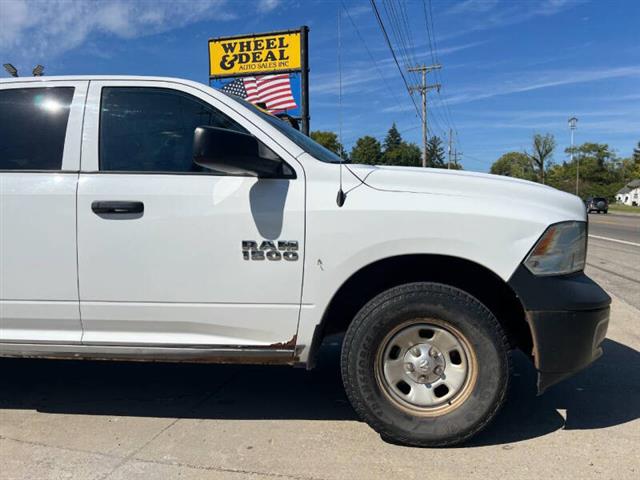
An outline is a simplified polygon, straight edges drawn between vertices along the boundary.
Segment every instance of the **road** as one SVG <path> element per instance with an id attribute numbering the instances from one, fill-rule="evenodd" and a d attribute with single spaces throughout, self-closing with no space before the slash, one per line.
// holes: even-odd
<path id="1" fill-rule="evenodd" d="M 589 242 L 587 264 L 587 273 L 607 290 L 636 308 L 640 309 L 640 215 L 590 214 L 589 223 Z"/>
<path id="2" fill-rule="evenodd" d="M 523 356 L 517 354 L 509 400 L 495 422 L 467 446 L 447 449 L 416 449 L 389 444 L 356 418 L 343 392 L 339 375 L 337 342 L 329 343 L 323 350 L 319 368 L 311 372 L 283 367 L 183 365 L 19 360 L 0 360 L 0 479 L 93 479 L 97 480 L 228 479 L 334 480 L 341 479 L 489 479 L 503 477 L 513 479 L 638 479 L 640 468 L 637 452 L 640 444 L 640 338 L 639 269 L 640 247 L 614 241 L 590 238 L 587 271 L 613 296 L 612 319 L 602 358 L 589 368 L 538 397 L 535 393 L 535 373 Z M 591 215 L 591 234 L 633 243 L 635 219 Z"/>
<path id="3" fill-rule="evenodd" d="M 589 214 L 589 231 L 590 235 L 610 238 L 633 243 L 640 245 L 640 214 L 635 215 L 610 213 L 605 215 L 606 214 Z"/>

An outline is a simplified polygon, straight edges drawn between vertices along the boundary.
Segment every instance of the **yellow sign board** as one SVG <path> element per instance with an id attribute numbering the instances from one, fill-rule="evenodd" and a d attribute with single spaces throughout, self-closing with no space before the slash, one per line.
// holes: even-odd
<path id="1" fill-rule="evenodd" d="M 209 42 L 210 77 L 238 76 L 300 70 L 302 66 L 301 53 L 301 31 L 276 33 L 238 37 L 232 37 L 212 39 Z"/>

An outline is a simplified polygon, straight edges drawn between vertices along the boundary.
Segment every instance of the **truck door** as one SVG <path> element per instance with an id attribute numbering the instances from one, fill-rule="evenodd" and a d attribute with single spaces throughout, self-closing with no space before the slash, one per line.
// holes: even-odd
<path id="1" fill-rule="evenodd" d="M 240 346 L 266 346 L 291 340 L 296 333 L 301 293 L 304 239 L 304 178 L 300 166 L 228 105 L 193 87 L 169 82 L 104 81 L 91 83 L 83 149 L 83 163 L 78 192 L 78 229 L 81 315 L 84 328 L 83 343 L 162 346 L 199 345 Z M 197 126 L 208 125 L 251 133 L 288 162 L 298 172 L 297 179 L 259 179 L 238 175 L 225 175 L 192 164 L 193 133 Z M 264 242 L 297 242 L 296 260 L 285 260 L 282 255 L 243 255 L 243 242 Z"/>
<path id="2" fill-rule="evenodd" d="M 68 344 L 81 342 L 79 307 L 76 247 L 76 193 L 80 156 L 80 143 L 84 105 L 88 82 L 59 81 L 47 82 L 27 80 L 23 82 L 9 82 L 0 84 L 0 342 L 36 343 L 41 342 Z"/>

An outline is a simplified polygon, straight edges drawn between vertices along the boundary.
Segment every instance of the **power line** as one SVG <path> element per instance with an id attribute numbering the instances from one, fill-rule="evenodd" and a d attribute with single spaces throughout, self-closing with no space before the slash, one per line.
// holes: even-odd
<path id="1" fill-rule="evenodd" d="M 399 65 L 401 59 L 404 63 L 405 67 L 409 65 L 409 52 L 406 40 L 400 25 L 398 19 L 394 5 L 388 0 L 382 0 L 385 11 L 387 16 L 388 24 L 391 28 L 391 32 L 394 38 L 397 51 L 396 55 L 397 65 Z M 409 80 L 407 81 L 412 81 L 411 73 L 404 78 Z M 379 11 L 378 13 L 383 24 L 385 24 L 382 19 L 382 15 Z M 389 38 L 389 43 L 392 43 L 388 33 L 386 38 Z"/>
<path id="2" fill-rule="evenodd" d="M 437 64 L 440 63 L 437 53 L 437 46 L 434 26 L 433 25 L 433 17 L 431 7 L 431 1 L 429 0 L 429 10 L 430 14 L 427 13 L 427 7 L 426 0 L 423 0 L 423 9 L 427 36 L 432 62 Z M 447 117 L 447 113 L 445 110 L 444 122 L 449 128 L 453 128 L 451 116 Z M 436 72 L 436 80 L 441 83 L 443 83 L 440 72 Z M 438 90 L 438 99 L 441 107 L 442 105 L 442 99 L 441 92 Z M 439 109 L 434 109 L 437 115 L 440 115 Z"/>
<path id="3" fill-rule="evenodd" d="M 410 65 L 409 53 L 406 41 L 401 27 L 398 18 L 394 5 L 388 0 L 382 0 L 385 12 L 397 47 L 399 52 L 399 57 L 401 57 L 405 68 Z M 410 81 L 415 83 L 417 80 L 410 72 L 407 76 Z"/>
<path id="4" fill-rule="evenodd" d="M 415 55 L 415 46 L 413 42 L 413 36 L 408 18 L 406 6 L 402 1 L 398 0 L 396 7 L 394 0 L 383 0 L 383 5 L 389 21 L 390 26 L 406 68 L 408 69 L 408 73 L 407 77 L 411 80 L 413 84 L 419 84 L 421 79 L 418 71 L 409 69 L 411 65 L 415 65 L 419 63 Z M 447 123 L 442 117 L 438 111 L 434 109 L 434 115 L 432 118 L 432 122 L 436 128 L 441 132 L 445 130 L 440 123 Z"/>
<path id="5" fill-rule="evenodd" d="M 341 4 L 347 15 L 357 35 L 363 44 L 369 57 L 374 65 L 378 74 L 385 85 L 396 102 L 400 104 L 400 102 L 395 93 L 390 86 L 387 80 L 383 74 L 375 58 L 372 54 L 367 44 L 349 12 L 343 0 L 341 0 Z"/>
<path id="6" fill-rule="evenodd" d="M 401 50 L 405 61 L 405 67 L 417 63 L 413 55 L 413 43 L 411 37 L 410 30 L 404 20 L 402 13 L 402 7 L 399 3 L 397 10 L 392 0 L 384 0 L 385 11 L 386 11 L 395 36 L 396 36 L 396 43 L 401 46 Z"/>
<path id="7" fill-rule="evenodd" d="M 406 3 L 402 2 L 398 0 L 398 9 L 400 13 L 400 17 L 402 21 L 402 25 L 404 26 L 408 40 L 410 51 L 410 56 L 413 64 L 417 64 L 416 52 L 415 45 L 413 39 L 414 36 L 411 27 L 408 17 L 407 12 Z"/>
<path id="8" fill-rule="evenodd" d="M 403 62 L 406 68 L 418 64 L 415 54 L 415 48 L 406 6 L 401 0 L 382 0 L 387 19 L 387 24 L 390 28 L 397 50 L 397 58 Z M 450 123 L 440 114 L 439 109 L 434 109 L 434 114 L 432 121 L 434 128 L 441 132 L 443 137 L 445 136 L 445 128 L 441 125 Z M 418 72 L 409 70 L 406 77 L 412 84 L 419 84 L 421 80 Z"/>
<path id="9" fill-rule="evenodd" d="M 434 53 L 437 61 L 439 61 L 438 54 L 437 37 L 436 37 L 433 16 L 432 4 L 431 0 L 428 0 L 429 10 L 429 14 L 431 25 L 431 33 L 433 37 Z M 458 132 L 449 107 L 445 94 L 441 95 L 439 91 L 438 93 L 440 98 L 445 107 L 445 112 L 450 122 L 453 126 L 456 136 L 456 141 L 459 146 L 458 136 Z M 436 77 L 438 81 L 442 82 L 440 72 L 438 72 Z"/>
<path id="10" fill-rule="evenodd" d="M 424 0 L 423 1 L 423 8 L 427 38 L 433 63 L 439 63 L 439 60 L 437 52 L 437 41 L 434 28 L 432 4 L 431 0 Z M 443 92 L 438 91 L 439 106 L 443 107 L 445 120 L 451 130 L 452 128 L 456 135 L 456 142 L 460 147 L 458 132 L 449 106 L 447 101 L 446 96 Z M 444 83 L 440 72 L 436 72 L 436 80 L 441 83 Z M 428 1 L 428 10 L 427 7 L 427 1 Z"/>
<path id="11" fill-rule="evenodd" d="M 416 110 L 418 117 L 420 117 L 420 112 L 418 107 L 413 97 L 410 93 L 409 85 L 401 68 L 392 45 L 385 27 L 377 7 L 375 0 L 370 0 L 371 5 L 379 25 L 382 31 L 395 63 L 401 76 L 407 90 L 410 96 L 412 102 Z"/>

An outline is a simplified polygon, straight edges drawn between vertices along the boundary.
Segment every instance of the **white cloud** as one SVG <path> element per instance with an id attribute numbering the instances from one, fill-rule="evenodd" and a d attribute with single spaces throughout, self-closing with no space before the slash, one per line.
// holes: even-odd
<path id="1" fill-rule="evenodd" d="M 377 68 L 373 67 L 368 61 L 351 61 L 348 69 L 343 70 L 342 77 L 342 84 L 343 94 L 352 93 L 369 93 L 387 89 L 388 84 L 397 83 L 397 97 L 402 99 L 404 87 L 400 82 L 397 68 L 393 59 L 390 56 L 377 61 Z M 319 73 L 312 71 L 311 92 L 317 95 L 337 95 L 339 86 L 338 71 Z M 438 50 L 439 55 L 445 55 L 487 43 L 487 40 L 449 46 Z M 429 52 L 425 50 L 421 51 L 416 45 L 416 54 L 412 57 L 418 61 L 430 58 Z M 393 108 L 385 111 L 392 112 L 405 110 L 404 108 L 400 110 Z M 409 102 L 410 108 L 414 109 L 413 103 Z"/>
<path id="2" fill-rule="evenodd" d="M 123 38 L 131 38 L 160 33 L 205 20 L 223 21 L 235 18 L 233 4 L 226 0 L 138 0 L 134 1 L 114 0 L 97 1 L 79 0 L 0 0 L 0 53 L 4 60 L 18 63 L 25 62 L 29 65 L 46 60 L 82 45 L 93 36 L 102 35 Z M 260 0 L 258 6 L 267 11 L 276 7 L 280 0 Z"/>
<path id="3" fill-rule="evenodd" d="M 372 10 L 370 4 L 362 4 L 360 5 L 348 6 L 344 15 L 348 17 L 355 18 L 367 14 L 371 14 Z"/>
<path id="4" fill-rule="evenodd" d="M 519 78 L 506 78 L 499 84 L 493 83 L 489 86 L 485 85 L 480 85 L 452 96 L 448 100 L 449 104 L 457 104 L 490 98 L 497 96 L 531 91 L 551 87 L 626 77 L 640 77 L 640 66 L 629 66 L 598 69 L 549 71 L 527 74 Z"/>
<path id="5" fill-rule="evenodd" d="M 457 15 L 463 25 L 458 31 L 443 35 L 440 39 L 453 38 L 476 31 L 481 31 L 521 23 L 535 18 L 552 16 L 585 2 L 587 0 L 546 0 L 518 2 L 514 1 L 484 0 L 467 0 L 454 6 L 445 12 L 445 15 Z"/>
<path id="6" fill-rule="evenodd" d="M 344 73 L 343 71 L 341 81 L 338 77 L 338 72 L 318 73 L 311 72 L 312 80 L 310 83 L 310 89 L 311 93 L 319 95 L 324 94 L 331 96 L 337 96 L 341 83 L 343 95 L 347 93 L 357 92 L 362 93 L 372 89 L 376 90 L 382 88 L 379 77 L 363 70 L 355 69 Z M 372 87 L 365 87 L 366 84 L 372 84 Z"/>
<path id="7" fill-rule="evenodd" d="M 459 45 L 455 45 L 438 49 L 437 52 L 440 55 L 444 55 L 471 48 L 488 43 L 488 39 L 483 41 L 478 41 Z"/>
<path id="8" fill-rule="evenodd" d="M 386 107 L 382 109 L 382 112 L 391 113 L 398 113 L 405 112 L 414 111 L 415 109 L 414 105 L 410 102 L 409 101 L 403 104 L 396 104 Z"/>
<path id="9" fill-rule="evenodd" d="M 445 11 L 445 14 L 452 14 L 471 13 L 486 12 L 491 10 L 495 8 L 498 4 L 498 0 L 466 0 L 452 6 L 452 7 Z"/>
<path id="10" fill-rule="evenodd" d="M 280 6 L 281 2 L 281 0 L 258 0 L 258 4 L 257 7 L 258 11 L 263 12 L 269 12 L 275 9 Z"/>

